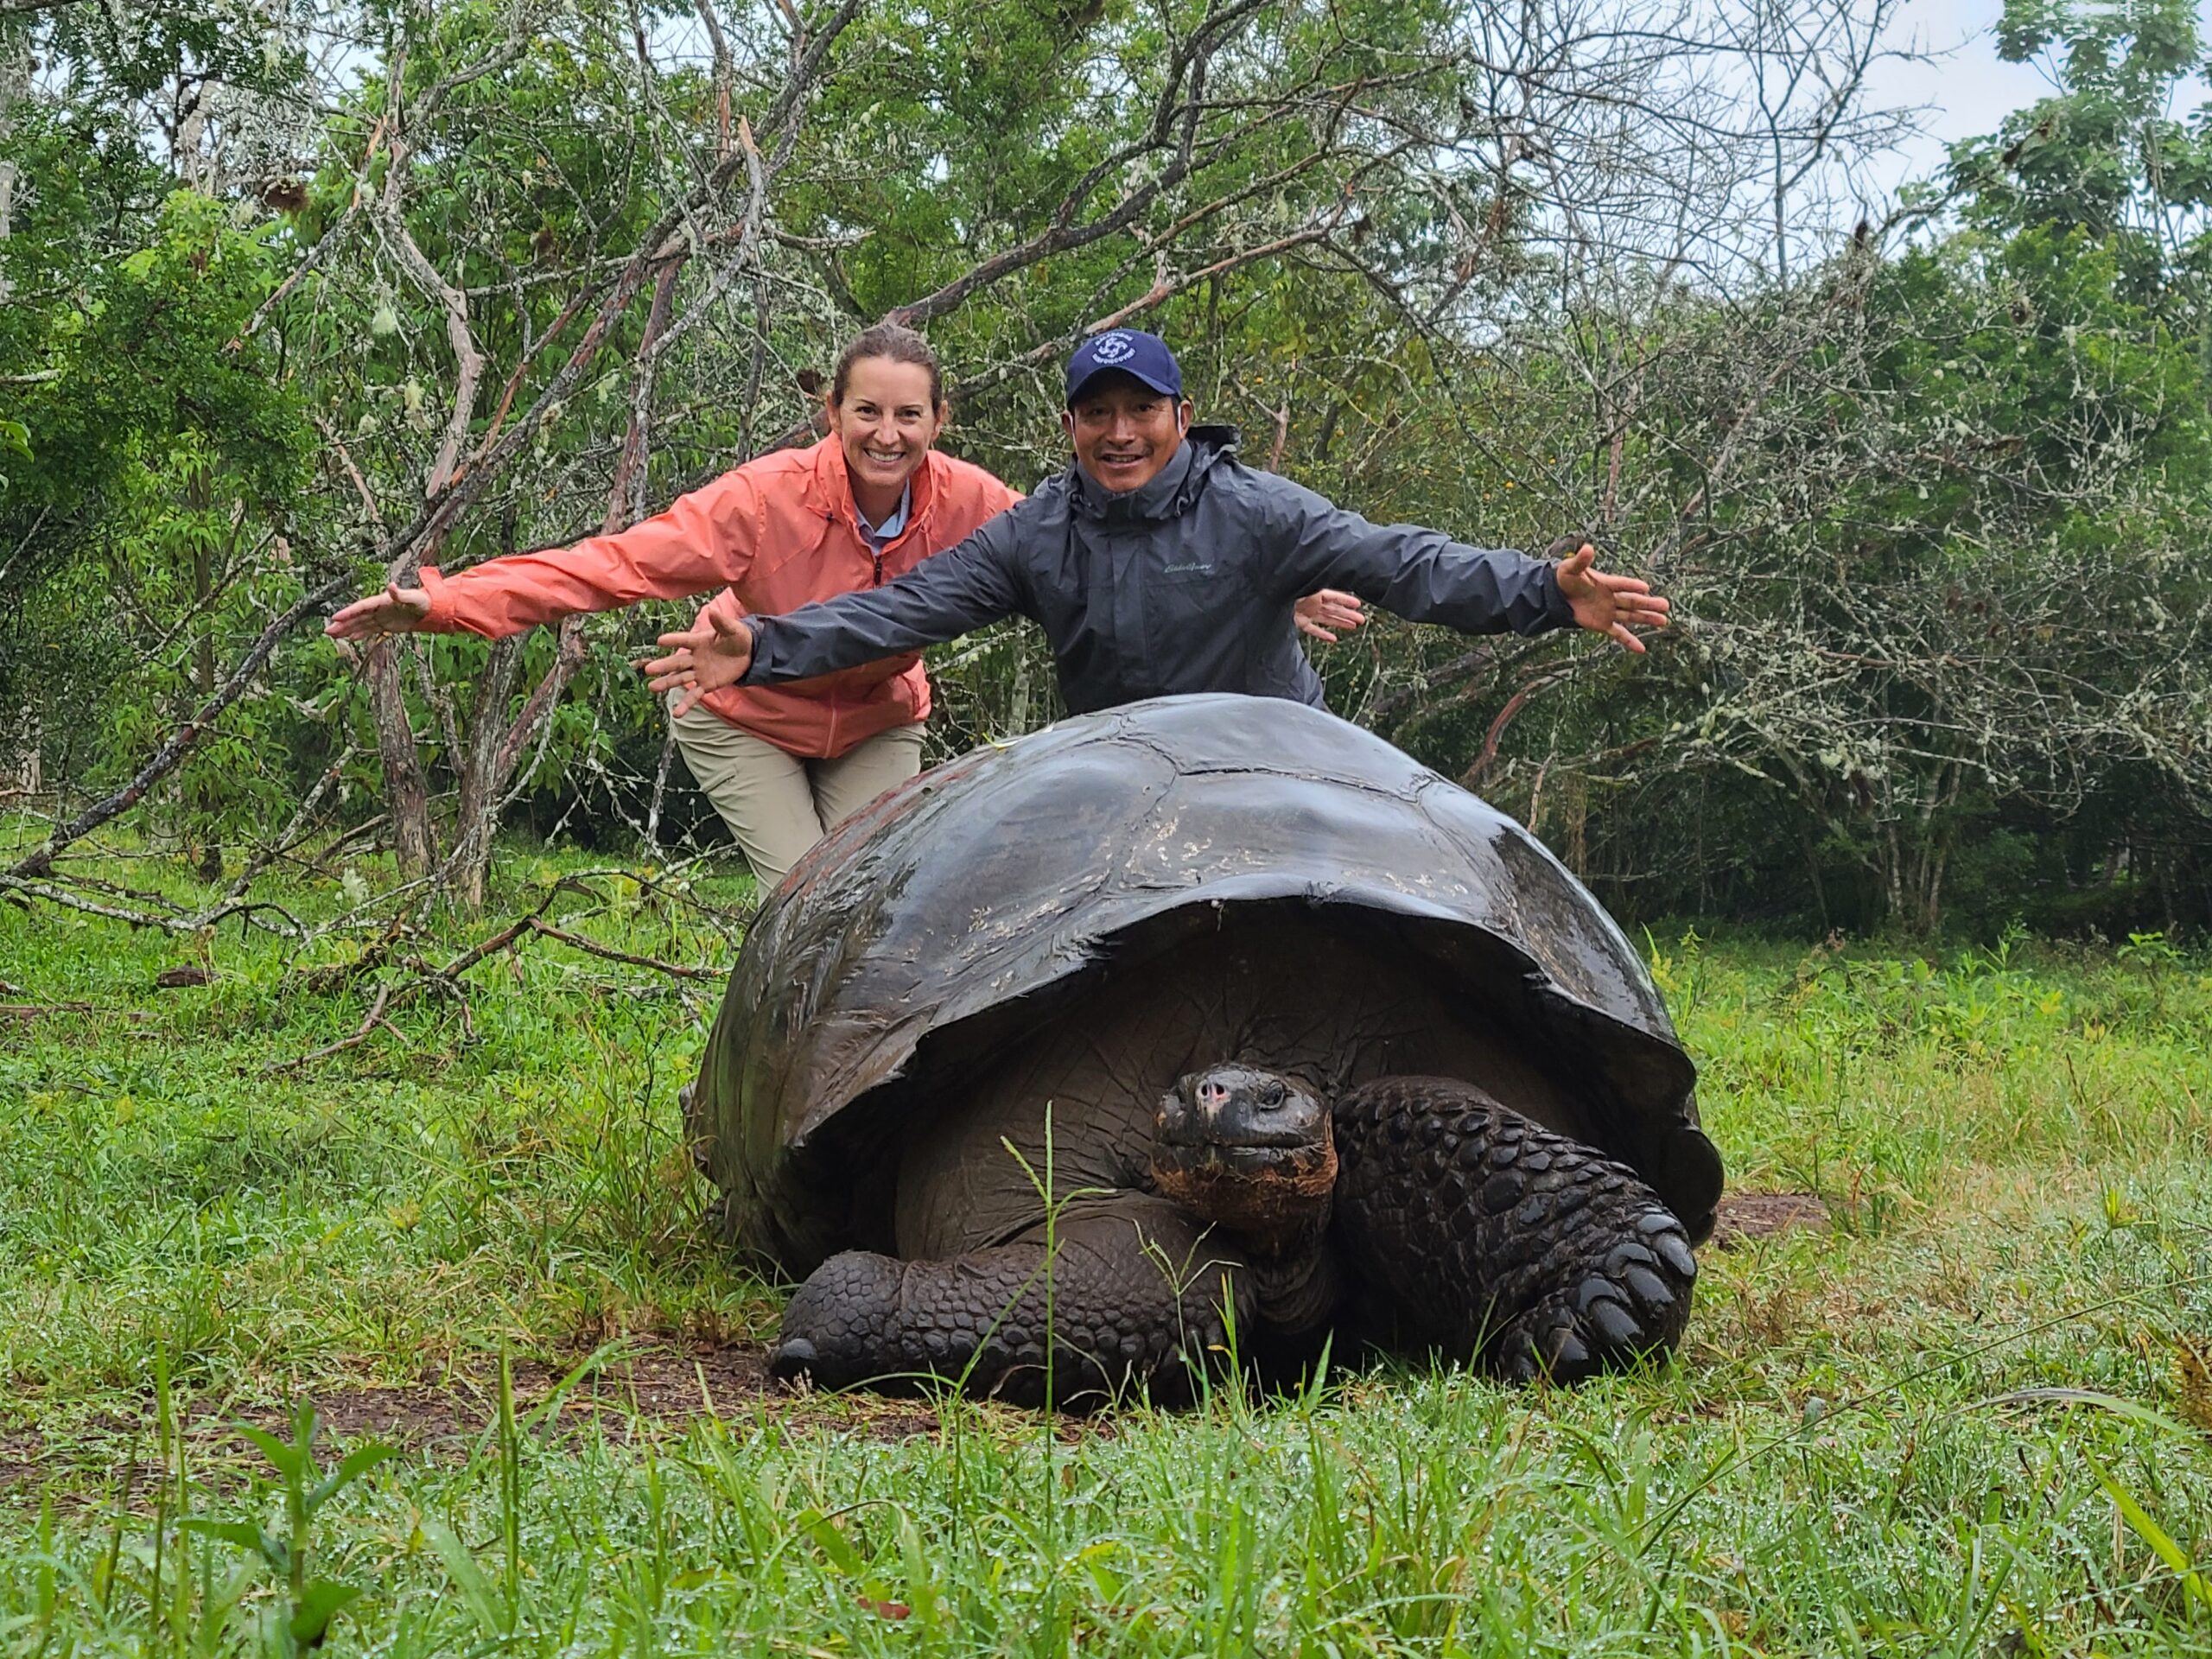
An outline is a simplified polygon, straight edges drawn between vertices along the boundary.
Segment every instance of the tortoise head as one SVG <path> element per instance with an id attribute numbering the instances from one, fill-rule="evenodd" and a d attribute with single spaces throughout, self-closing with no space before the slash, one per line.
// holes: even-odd
<path id="1" fill-rule="evenodd" d="M 1230 1063 L 1186 1074 L 1160 1102 L 1150 1167 L 1159 1191 L 1198 1218 L 1216 1224 L 1262 1253 L 1276 1253 L 1311 1236 L 1325 1220 L 1338 1167 L 1329 1105 L 1313 1092 L 1286 1075 Z"/>

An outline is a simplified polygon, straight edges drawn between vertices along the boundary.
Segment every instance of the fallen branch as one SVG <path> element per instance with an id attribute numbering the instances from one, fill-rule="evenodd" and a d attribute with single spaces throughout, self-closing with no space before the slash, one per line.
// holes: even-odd
<path id="1" fill-rule="evenodd" d="M 357 746 L 349 742 L 338 758 L 327 767 L 277 837 L 255 855 L 225 893 L 227 899 L 240 899 L 261 873 L 305 839 L 305 829 L 329 791 L 339 782 L 343 769 L 358 753 Z"/>
<path id="2" fill-rule="evenodd" d="M 531 931 L 606 960 L 645 968 L 686 979 L 713 980 L 723 977 L 721 970 L 683 966 L 620 951 L 540 921 L 532 921 Z"/>
<path id="3" fill-rule="evenodd" d="M 360 1045 L 380 1025 L 404 1043 L 405 1039 L 384 1017 L 395 993 L 395 987 L 389 984 L 379 987 L 375 1001 L 358 1028 L 348 1036 L 287 1062 L 272 1063 L 264 1070 L 271 1074 L 301 1069 L 314 1062 Z M 420 988 L 411 984 L 404 988 L 410 992 Z"/>
<path id="4" fill-rule="evenodd" d="M 356 979 L 381 968 L 401 937 L 410 913 L 404 908 L 397 912 L 382 935 L 365 947 L 352 962 L 320 964 L 302 973 L 302 984 L 309 992 L 318 995 L 334 993 Z"/>
<path id="5" fill-rule="evenodd" d="M 15 893 L 41 899 L 74 911 L 137 927 L 147 927 L 186 936 L 197 934 L 234 915 L 251 916 L 256 912 L 269 911 L 283 917 L 290 931 L 264 927 L 285 937 L 304 938 L 306 930 L 285 908 L 269 901 L 246 900 L 224 903 L 209 911 L 187 915 L 165 914 L 99 903 L 47 881 L 29 880 L 10 873 L 0 873 L 0 893 Z"/>
<path id="6" fill-rule="evenodd" d="M 564 892 L 600 897 L 575 877 L 556 880 L 531 912 L 513 920 L 438 966 L 413 953 L 396 959 L 407 976 L 384 982 L 359 1025 L 349 1035 L 289 1061 L 274 1062 L 264 1069 L 270 1073 L 290 1071 L 360 1045 L 380 1026 L 399 1036 L 388 1017 L 395 1009 L 430 989 L 452 997 L 462 1017 L 465 1039 L 474 1040 L 473 1018 L 462 976 L 493 957 L 512 950 L 527 937 L 543 936 L 599 958 L 660 972 L 682 980 L 716 980 L 721 970 L 674 963 L 618 950 L 543 921 L 543 914 Z M 317 994 L 335 990 L 394 961 L 393 949 L 404 936 L 406 916 L 404 912 L 353 962 L 307 969 L 300 977 L 306 988 Z"/>

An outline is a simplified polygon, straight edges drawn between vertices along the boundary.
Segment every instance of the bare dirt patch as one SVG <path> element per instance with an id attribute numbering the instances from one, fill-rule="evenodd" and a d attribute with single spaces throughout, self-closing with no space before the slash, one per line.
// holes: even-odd
<path id="1" fill-rule="evenodd" d="M 1731 1192 L 1724 1195 L 1719 1202 L 1713 1242 L 1715 1247 L 1725 1250 L 1740 1248 L 1751 1242 L 1794 1230 L 1828 1230 L 1833 1222 L 1827 1205 L 1815 1195 L 1800 1192 Z"/>
<path id="2" fill-rule="evenodd" d="M 679 1428 L 699 1418 L 742 1413 L 771 1392 L 761 1351 L 752 1344 L 695 1345 L 664 1341 L 631 1344 L 590 1369 L 569 1387 L 546 1425 L 572 1431 L 594 1421 L 629 1423 L 639 1420 Z M 321 1433 L 338 1440 L 377 1437 L 407 1447 L 472 1439 L 495 1424 L 499 1384 L 496 1369 L 397 1387 L 328 1388 L 309 1393 Z M 511 1367 L 513 1410 L 519 1418 L 539 1409 L 576 1368 L 539 1359 L 515 1359 Z M 194 1433 L 213 1433 L 238 1421 L 278 1431 L 289 1428 L 287 1412 L 275 1406 L 224 1410 L 212 1407 L 191 1414 Z"/>
<path id="3" fill-rule="evenodd" d="M 0 1491 L 36 1478 L 44 1446 L 37 1435 L 21 1433 L 0 1433 Z"/>
<path id="4" fill-rule="evenodd" d="M 561 1437 L 601 1431 L 625 1435 L 678 1433 L 702 1419 L 734 1420 L 768 1414 L 788 1424 L 849 1430 L 891 1440 L 938 1429 L 938 1416 L 924 1403 L 868 1395 L 822 1395 L 784 1388 L 766 1377 L 765 1349 L 753 1343 L 712 1344 L 658 1338 L 626 1343 L 594 1364 L 583 1354 L 569 1363 L 519 1357 L 511 1365 L 513 1409 L 518 1420 L 542 1413 L 534 1432 Z M 494 1367 L 454 1377 L 398 1387 L 331 1388 L 311 1393 L 321 1434 L 339 1441 L 374 1438 L 411 1449 L 459 1452 L 496 1426 L 499 1380 Z M 217 1435 L 237 1422 L 289 1433 L 288 1412 L 274 1406 L 192 1414 L 194 1435 Z"/>
<path id="5" fill-rule="evenodd" d="M 587 1355 L 566 1363 L 518 1357 L 511 1365 L 513 1409 L 518 1420 L 540 1412 L 558 1391 L 562 1396 L 527 1432 L 561 1440 L 598 1432 L 623 1438 L 678 1433 L 702 1419 L 740 1420 L 768 1414 L 785 1424 L 897 1440 L 937 1431 L 939 1419 L 925 1402 L 865 1395 L 823 1395 L 784 1389 L 766 1378 L 764 1350 L 752 1343 L 715 1344 L 655 1338 L 627 1343 L 575 1376 Z M 319 1447 L 378 1440 L 438 1458 L 465 1458 L 498 1421 L 499 1378 L 494 1367 L 401 1386 L 330 1384 L 311 1389 Z M 53 1483 L 63 1489 L 150 1490 L 162 1478 L 157 1463 L 146 1461 L 157 1437 L 151 1399 L 139 1415 L 115 1414 L 64 1434 L 32 1428 L 0 1433 L 0 1493 L 32 1491 Z M 261 1453 L 236 1433 L 242 1423 L 289 1439 L 292 1428 L 289 1403 L 202 1398 L 182 1408 L 183 1430 L 195 1477 L 218 1484 L 262 1464 Z"/>

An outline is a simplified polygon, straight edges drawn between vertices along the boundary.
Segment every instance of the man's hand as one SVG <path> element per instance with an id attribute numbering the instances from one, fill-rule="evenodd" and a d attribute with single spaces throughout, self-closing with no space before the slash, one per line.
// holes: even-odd
<path id="1" fill-rule="evenodd" d="M 671 654 L 639 664 L 650 677 L 649 687 L 657 696 L 677 690 L 683 693 L 671 712 L 677 718 L 688 714 L 711 690 L 738 682 L 751 665 L 753 642 L 752 631 L 746 622 L 709 607 L 692 629 L 660 635 L 658 643 Z"/>
<path id="2" fill-rule="evenodd" d="M 426 590 L 390 583 L 383 594 L 360 599 L 334 613 L 326 623 L 326 635 L 340 641 L 420 631 L 429 614 L 430 599 Z"/>
<path id="3" fill-rule="evenodd" d="M 1547 552 L 1559 561 L 1554 574 L 1580 627 L 1608 635 L 1632 652 L 1643 654 L 1647 648 L 1630 629 L 1668 626 L 1669 601 L 1652 594 L 1646 581 L 1594 570 L 1595 549 L 1585 537 L 1569 537 L 1554 543 Z"/>
<path id="4" fill-rule="evenodd" d="M 1348 632 L 1363 625 L 1366 619 L 1358 596 L 1341 590 L 1322 589 L 1299 601 L 1294 611 L 1297 630 L 1326 643 L 1337 643 L 1339 632 Z"/>

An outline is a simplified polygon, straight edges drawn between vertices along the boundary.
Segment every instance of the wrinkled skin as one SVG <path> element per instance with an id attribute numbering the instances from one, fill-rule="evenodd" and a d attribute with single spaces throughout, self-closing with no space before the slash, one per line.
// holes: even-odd
<path id="1" fill-rule="evenodd" d="M 789 1306 L 772 1370 L 830 1387 L 899 1387 L 933 1376 L 1022 1403 L 1093 1403 L 1135 1391 L 1186 1398 L 1229 1355 L 1295 1363 L 1337 1333 L 1480 1363 L 1509 1378 L 1572 1381 L 1672 1349 L 1686 1322 L 1695 1265 L 1683 1227 L 1635 1173 L 1571 1136 L 1586 1109 L 1477 1010 L 1437 994 L 1417 963 L 1304 919 L 1282 917 L 1106 978 L 1075 1020 L 1047 1025 L 908 1138 L 893 1196 L 895 1251 L 842 1251 L 810 1275 Z"/>

